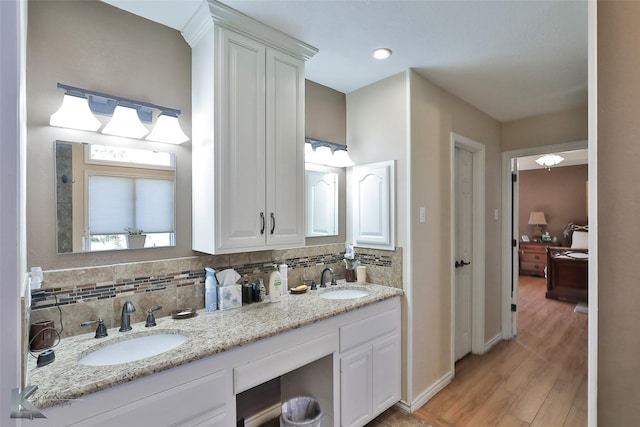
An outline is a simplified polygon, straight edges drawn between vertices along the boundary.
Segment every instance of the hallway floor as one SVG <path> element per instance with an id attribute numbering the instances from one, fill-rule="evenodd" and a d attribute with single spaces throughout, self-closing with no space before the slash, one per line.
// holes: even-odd
<path id="1" fill-rule="evenodd" d="M 587 425 L 587 323 L 588 315 L 574 312 L 576 304 L 545 299 L 546 282 L 544 278 L 520 276 L 518 337 L 514 340 L 501 342 L 484 356 L 468 355 L 456 364 L 456 376 L 450 384 L 411 416 L 395 408 L 386 412 L 368 425 L 371 427 L 404 426 L 459 427 L 525 427 L 529 426 L 552 427 L 583 427 Z"/>

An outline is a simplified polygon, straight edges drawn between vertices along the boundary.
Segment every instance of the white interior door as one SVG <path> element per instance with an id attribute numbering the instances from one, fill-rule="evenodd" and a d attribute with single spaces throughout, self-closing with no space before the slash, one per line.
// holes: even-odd
<path id="1" fill-rule="evenodd" d="M 455 302 L 455 361 L 459 360 L 472 350 L 472 298 L 473 270 L 471 266 L 473 250 L 473 154 L 463 149 L 455 147 L 455 173 L 454 180 L 455 202 Z"/>

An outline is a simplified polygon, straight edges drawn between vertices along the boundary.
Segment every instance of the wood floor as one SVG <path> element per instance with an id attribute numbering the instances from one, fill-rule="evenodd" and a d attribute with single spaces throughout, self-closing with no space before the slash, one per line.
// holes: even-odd
<path id="1" fill-rule="evenodd" d="M 455 380 L 417 411 L 412 414 L 432 427 L 523 427 L 527 426 L 544 427 L 583 427 L 587 425 L 587 323 L 588 315 L 574 312 L 576 304 L 544 299 L 545 279 L 521 275 L 519 285 L 519 320 L 518 335 L 516 339 L 502 342 L 483 356 L 468 355 L 457 363 Z"/>

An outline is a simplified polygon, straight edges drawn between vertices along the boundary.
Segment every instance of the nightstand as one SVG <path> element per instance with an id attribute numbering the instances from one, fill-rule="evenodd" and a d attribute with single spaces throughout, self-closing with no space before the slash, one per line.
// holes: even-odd
<path id="1" fill-rule="evenodd" d="M 519 242 L 520 256 L 520 274 L 527 275 L 541 276 L 544 277 L 545 269 L 547 265 L 546 252 L 546 247 L 552 245 L 552 243 L 532 242 Z"/>

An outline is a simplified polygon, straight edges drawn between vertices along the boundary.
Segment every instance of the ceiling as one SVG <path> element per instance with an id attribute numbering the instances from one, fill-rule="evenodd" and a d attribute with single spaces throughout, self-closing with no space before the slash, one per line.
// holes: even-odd
<path id="1" fill-rule="evenodd" d="M 587 105 L 587 0 L 565 1 L 515 1 L 509 0 L 487 1 L 377 0 L 222 0 L 225 4 L 253 18 L 318 48 L 319 52 L 306 63 L 306 78 L 344 93 L 348 93 L 387 77 L 412 68 L 432 82 L 468 102 L 499 121 L 506 121 Z M 180 31 L 202 0 L 102 0 L 118 7 Z M 378 61 L 371 57 L 372 49 L 387 46 L 394 53 L 388 60 Z"/>

